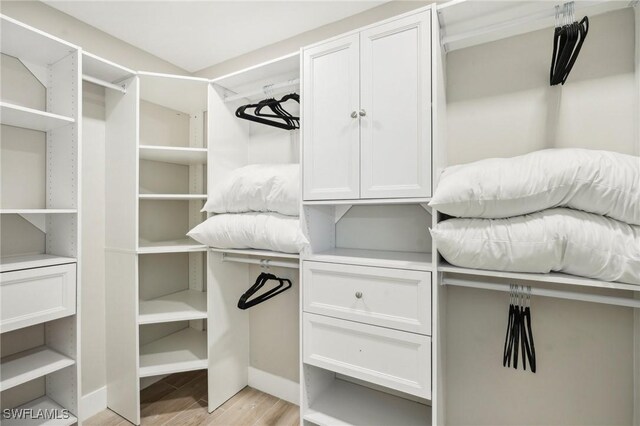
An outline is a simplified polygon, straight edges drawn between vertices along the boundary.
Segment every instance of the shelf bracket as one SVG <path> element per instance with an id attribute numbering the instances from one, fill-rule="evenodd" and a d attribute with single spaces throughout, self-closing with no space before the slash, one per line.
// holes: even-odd
<path id="1" fill-rule="evenodd" d="M 344 204 L 346 205 L 336 205 L 335 208 L 335 212 L 334 223 L 335 223 L 339 222 L 342 217 L 351 209 L 353 205 L 349 204 Z"/>
<path id="2" fill-rule="evenodd" d="M 47 223 L 47 214 L 19 214 L 22 218 L 26 220 L 34 226 L 44 233 L 46 233 Z"/>
<path id="3" fill-rule="evenodd" d="M 429 203 L 420 203 L 419 205 L 426 211 L 430 214 L 432 213 L 431 207 L 427 204 Z"/>
<path id="4" fill-rule="evenodd" d="M 19 59 L 19 60 L 29 71 L 45 88 L 49 88 L 49 72 L 48 67 L 35 64 Z"/>

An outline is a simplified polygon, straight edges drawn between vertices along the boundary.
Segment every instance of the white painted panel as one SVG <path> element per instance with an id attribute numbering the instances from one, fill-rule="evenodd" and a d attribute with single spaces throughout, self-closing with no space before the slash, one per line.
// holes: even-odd
<path id="1" fill-rule="evenodd" d="M 309 312 L 423 334 L 431 335 L 431 274 L 427 272 L 346 265 L 320 262 L 303 262 L 304 310 Z"/>
<path id="2" fill-rule="evenodd" d="M 361 198 L 427 197 L 431 196 L 431 80 L 430 11 L 416 14 L 361 32 L 361 170 Z"/>
<path id="3" fill-rule="evenodd" d="M 303 317 L 303 359 L 305 363 L 326 369 L 427 399 L 431 397 L 431 339 L 426 336 L 321 316 L 304 312 Z"/>
<path id="4" fill-rule="evenodd" d="M 359 103 L 359 38 L 354 34 L 304 51 L 303 136 L 303 158 L 304 166 L 303 183 L 305 200 L 336 199 L 359 198 L 359 125 L 356 113 Z"/>
<path id="5" fill-rule="evenodd" d="M 0 327 L 2 332 L 9 331 L 66 316 L 71 315 L 76 312 L 76 264 L 71 264 L 2 273 L 0 280 L 0 299 L 2 308 L 0 314 Z"/>

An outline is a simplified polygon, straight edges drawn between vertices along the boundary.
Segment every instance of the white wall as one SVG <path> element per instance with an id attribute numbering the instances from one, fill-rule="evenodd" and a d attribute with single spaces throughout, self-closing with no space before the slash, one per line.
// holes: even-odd
<path id="1" fill-rule="evenodd" d="M 633 424 L 634 321 L 632 309 L 535 297 L 532 302 L 533 329 L 538 357 L 537 374 L 502 367 L 502 355 L 507 319 L 508 294 L 451 287 L 447 302 L 447 420 L 449 424 L 497 425 L 504 424 Z M 628 9 L 592 18 L 588 37 L 573 71 L 564 87 L 550 87 L 548 81 L 552 34 L 550 29 L 453 52 L 448 55 L 448 155 L 450 164 L 464 163 L 487 157 L 507 157 L 549 147 L 589 147 L 639 155 L 636 102 L 638 98 L 634 59 L 634 11 Z"/>

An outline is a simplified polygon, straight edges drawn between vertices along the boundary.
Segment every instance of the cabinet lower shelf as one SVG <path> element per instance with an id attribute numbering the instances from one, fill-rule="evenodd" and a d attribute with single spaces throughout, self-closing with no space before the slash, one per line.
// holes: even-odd
<path id="1" fill-rule="evenodd" d="M 349 425 L 393 425 L 397 426 L 406 425 L 417 425 L 426 426 L 431 424 L 431 407 L 419 403 L 342 380 L 336 379 L 325 391 L 314 400 L 303 415 L 304 420 L 320 426 Z"/>
<path id="2" fill-rule="evenodd" d="M 47 396 L 43 396 L 16 408 L 10 411 L 19 416 L 21 412 L 23 416 L 27 416 L 31 415 L 33 418 L 5 418 L 3 412 L 2 423 L 3 426 L 68 426 L 77 423 L 78 419 L 68 411 Z"/>
<path id="3" fill-rule="evenodd" d="M 185 290 L 154 299 L 140 302 L 138 324 L 147 324 L 188 320 L 203 319 L 207 319 L 207 296 L 205 292 L 193 290 Z"/>
<path id="4" fill-rule="evenodd" d="M 74 360 L 64 355 L 45 346 L 40 346 L 4 358 L 0 364 L 0 391 L 3 391 L 70 366 L 76 363 Z"/>
<path id="5" fill-rule="evenodd" d="M 140 347 L 140 360 L 139 377 L 145 377 L 203 369 L 208 368 L 207 345 L 207 336 L 206 331 L 201 331 L 190 328 L 186 328 Z"/>

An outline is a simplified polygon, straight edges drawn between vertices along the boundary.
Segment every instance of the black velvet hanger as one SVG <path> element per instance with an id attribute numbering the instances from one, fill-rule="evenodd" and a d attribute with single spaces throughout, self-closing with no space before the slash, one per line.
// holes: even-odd
<path id="1" fill-rule="evenodd" d="M 279 278 L 272 274 L 263 272 L 258 277 L 255 282 L 240 298 L 237 305 L 238 308 L 244 310 L 261 303 L 283 292 L 292 287 L 292 283 L 289 279 Z M 262 287 L 269 281 L 273 280 L 277 281 L 279 285 L 263 293 L 251 300 L 249 298 L 259 292 Z"/>

